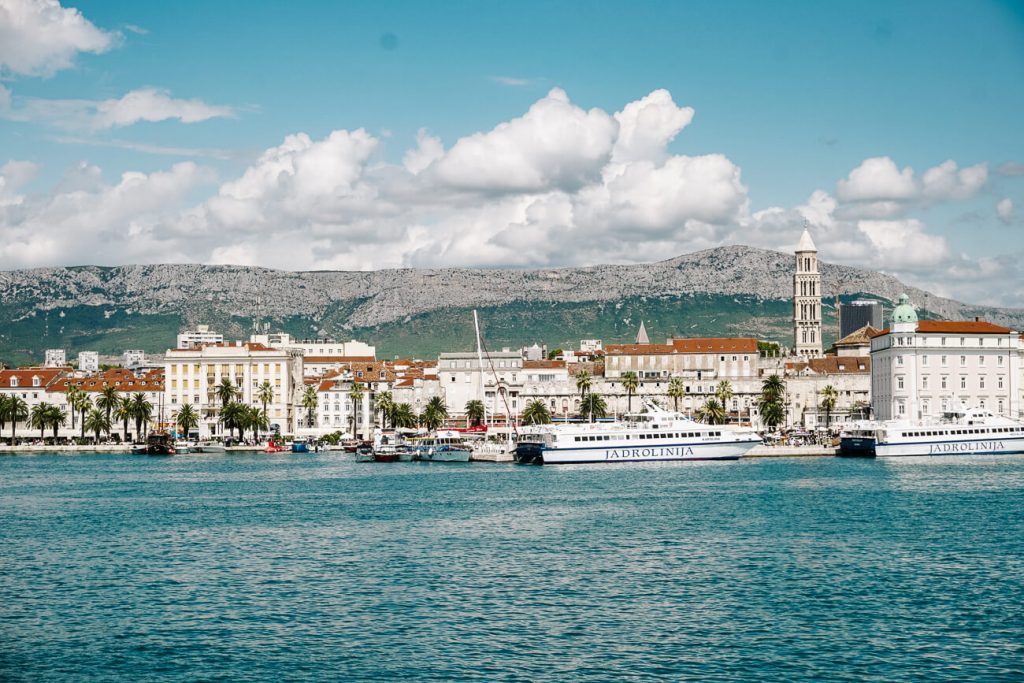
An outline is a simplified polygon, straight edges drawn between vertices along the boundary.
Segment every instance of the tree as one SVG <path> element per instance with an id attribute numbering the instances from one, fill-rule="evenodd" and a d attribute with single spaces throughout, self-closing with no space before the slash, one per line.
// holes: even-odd
<path id="1" fill-rule="evenodd" d="M 392 424 L 395 428 L 411 428 L 416 426 L 417 422 L 417 418 L 410 404 L 406 403 L 396 404 L 391 416 Z"/>
<path id="2" fill-rule="evenodd" d="M 256 394 L 256 399 L 263 405 L 263 414 L 268 414 L 268 404 L 273 401 L 274 395 L 274 388 L 269 380 L 264 380 L 257 389 Z"/>
<path id="3" fill-rule="evenodd" d="M 148 425 L 152 417 L 153 406 L 143 392 L 136 392 L 132 400 L 131 407 L 132 418 L 134 419 L 136 428 L 136 441 L 140 443 L 143 439 L 143 424 Z"/>
<path id="4" fill-rule="evenodd" d="M 78 397 L 84 393 L 77 385 L 69 384 L 66 391 L 66 400 L 67 404 L 71 410 L 72 423 L 71 427 L 73 431 L 76 427 L 76 422 L 75 418 L 77 410 L 75 408 Z"/>
<path id="5" fill-rule="evenodd" d="M 581 399 L 585 397 L 588 391 L 590 391 L 592 384 L 592 374 L 587 370 L 584 369 L 577 372 L 575 382 L 577 390 L 580 392 Z"/>
<path id="6" fill-rule="evenodd" d="M 363 385 L 359 382 L 353 382 L 349 390 L 348 395 L 351 402 L 352 408 L 350 419 L 352 425 L 351 432 L 354 438 L 356 432 L 356 428 L 357 414 L 362 400 L 365 393 Z"/>
<path id="7" fill-rule="evenodd" d="M 445 404 L 442 398 L 438 396 L 434 396 L 428 402 L 424 410 L 423 420 L 429 430 L 435 430 L 440 427 L 448 416 L 448 412 Z"/>
<path id="8" fill-rule="evenodd" d="M 302 407 L 306 410 L 306 427 L 312 427 L 315 425 L 315 412 L 319 403 L 317 390 L 318 386 L 315 384 L 310 384 L 305 387 L 302 397 L 301 402 Z"/>
<path id="9" fill-rule="evenodd" d="M 56 440 L 59 427 L 65 425 L 67 420 L 67 413 L 58 406 L 52 405 L 49 410 L 47 420 L 53 431 L 53 439 Z"/>
<path id="10" fill-rule="evenodd" d="M 465 410 L 467 415 L 467 419 L 470 423 L 471 426 L 478 426 L 483 422 L 485 414 L 485 408 L 483 402 L 477 399 L 474 399 L 467 402 L 465 406 Z"/>
<path id="11" fill-rule="evenodd" d="M 198 428 L 199 422 L 199 416 L 191 403 L 184 403 L 174 416 L 175 424 L 180 428 L 180 432 L 187 436 L 191 429 Z"/>
<path id="12" fill-rule="evenodd" d="M 606 417 L 607 413 L 607 405 L 601 394 L 592 393 L 588 393 L 583 399 L 581 403 L 581 414 L 587 417 L 587 419 L 592 421 L 593 419 Z"/>
<path id="13" fill-rule="evenodd" d="M 259 432 L 268 432 L 270 428 L 269 418 L 265 410 L 262 410 L 254 405 L 248 411 L 247 421 L 249 429 L 253 430 L 254 438 L 258 438 Z"/>
<path id="14" fill-rule="evenodd" d="M 831 385 L 826 385 L 820 392 L 822 396 L 821 406 L 826 415 L 826 428 L 830 428 L 830 417 L 836 406 L 838 395 L 837 390 Z"/>
<path id="15" fill-rule="evenodd" d="M 639 380 L 636 372 L 628 371 L 623 373 L 620 380 L 624 389 L 626 390 L 628 399 L 627 412 L 631 412 L 631 401 L 633 393 L 636 392 L 639 385 Z"/>
<path id="16" fill-rule="evenodd" d="M 715 396 L 722 408 L 722 410 L 726 417 L 723 423 L 728 420 L 729 408 L 728 409 L 729 402 L 733 397 L 733 389 L 730 380 L 721 380 L 715 388 Z"/>
<path id="17" fill-rule="evenodd" d="M 2 433 L 6 426 L 8 419 L 8 413 L 11 400 L 11 397 L 5 394 L 0 393 L 0 433 Z"/>
<path id="18" fill-rule="evenodd" d="M 715 425 L 724 424 L 728 418 L 725 409 L 717 398 L 709 398 L 698 411 L 697 416 L 699 420 L 707 424 Z"/>
<path id="19" fill-rule="evenodd" d="M 96 407 L 104 411 L 108 423 L 110 423 L 112 413 L 116 410 L 120 403 L 120 398 L 117 390 L 115 386 L 105 384 L 96 400 Z"/>
<path id="20" fill-rule="evenodd" d="M 563 349 L 559 348 L 555 348 L 550 351 L 547 356 L 549 360 L 555 360 L 559 356 L 563 354 Z"/>
<path id="21" fill-rule="evenodd" d="M 101 408 L 92 408 L 83 422 L 84 429 L 93 433 L 95 438 L 95 442 L 99 442 L 101 434 L 105 432 L 109 433 L 111 429 L 111 423 L 109 419 Z"/>
<path id="22" fill-rule="evenodd" d="M 239 393 L 237 388 L 230 378 L 224 376 L 221 381 L 217 386 L 215 390 L 217 396 L 220 401 L 222 409 L 234 400 L 237 394 Z"/>
<path id="23" fill-rule="evenodd" d="M 381 413 L 381 427 L 386 429 L 390 420 L 392 427 L 394 427 L 393 414 L 395 407 L 391 391 L 384 391 L 377 395 L 375 403 L 375 412 Z"/>
<path id="24" fill-rule="evenodd" d="M 678 414 L 679 410 L 679 400 L 686 396 L 686 389 L 683 379 L 679 377 L 674 377 L 670 379 L 668 387 L 668 396 L 674 400 L 674 409 Z"/>
<path id="25" fill-rule="evenodd" d="M 784 397 L 785 391 L 785 385 L 776 373 L 763 380 L 761 394 L 757 401 L 758 409 L 763 423 L 770 428 L 774 428 L 785 421 Z"/>
<path id="26" fill-rule="evenodd" d="M 547 405 L 542 399 L 534 399 L 527 404 L 522 413 L 523 424 L 546 424 L 551 422 L 551 416 Z"/>
<path id="27" fill-rule="evenodd" d="M 50 415 L 49 414 L 50 404 L 44 402 L 35 405 L 31 410 L 30 417 L 30 427 L 40 429 L 40 439 L 44 439 L 45 431 L 49 426 Z"/>
<path id="28" fill-rule="evenodd" d="M 115 410 L 115 418 L 122 422 L 123 432 L 123 438 L 126 443 L 128 440 L 128 428 L 129 422 L 134 418 L 132 398 L 129 396 L 123 396 Z"/>
<path id="29" fill-rule="evenodd" d="M 228 432 L 230 437 L 234 435 L 234 430 L 238 427 L 242 417 L 241 411 L 245 408 L 240 404 L 233 401 L 223 405 L 220 414 L 220 421 Z"/>
<path id="30" fill-rule="evenodd" d="M 84 441 L 86 429 L 85 421 L 87 412 L 93 408 L 93 403 L 91 397 L 83 391 L 75 397 L 75 403 L 72 407 L 72 410 L 77 411 L 80 415 L 81 437 Z"/>
<path id="31" fill-rule="evenodd" d="M 15 444 L 17 422 L 28 420 L 29 416 L 29 410 L 26 402 L 18 396 L 11 396 L 6 415 L 7 419 L 11 422 L 11 444 Z"/>

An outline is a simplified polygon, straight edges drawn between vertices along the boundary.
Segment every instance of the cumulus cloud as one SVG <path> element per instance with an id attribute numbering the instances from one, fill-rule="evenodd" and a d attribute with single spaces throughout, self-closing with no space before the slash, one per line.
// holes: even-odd
<path id="1" fill-rule="evenodd" d="M 1005 224 L 1009 224 L 1013 215 L 1014 205 L 1012 200 L 1008 198 L 1004 198 L 998 202 L 996 206 L 997 214 L 1000 220 Z"/>
<path id="2" fill-rule="evenodd" d="M 63 8 L 57 0 L 0 0 L 0 71 L 23 76 L 48 76 L 73 65 L 75 57 L 80 53 L 102 53 L 112 48 L 118 35 L 98 29 L 75 8 Z"/>
<path id="3" fill-rule="evenodd" d="M 195 123 L 214 118 L 233 118 L 237 114 L 231 107 L 208 104 L 198 99 L 174 99 L 168 91 L 154 88 L 144 88 L 131 91 L 119 98 L 100 100 L 26 98 L 18 102 L 16 107 L 9 107 L 5 113 L 0 106 L 0 115 L 11 120 L 26 122 L 45 123 L 67 129 L 76 130 L 88 129 L 96 131 L 128 126 L 140 122 L 156 122 L 175 119 L 183 123 Z"/>
<path id="4" fill-rule="evenodd" d="M 988 164 L 980 164 L 960 169 L 955 161 L 948 160 L 939 165 L 929 169 L 918 179 L 910 166 L 900 169 L 890 157 L 867 158 L 845 178 L 838 181 L 836 187 L 836 196 L 843 202 L 851 203 L 849 214 L 858 214 L 864 217 L 881 217 L 895 215 L 914 202 L 933 203 L 943 201 L 957 201 L 973 197 L 988 181 Z"/>
<path id="5" fill-rule="evenodd" d="M 667 90 L 658 89 L 640 100 L 628 104 L 623 110 L 615 114 L 615 118 L 619 125 L 619 131 L 613 152 L 613 161 L 620 163 L 639 160 L 657 160 L 664 156 L 666 146 L 693 120 L 694 110 L 689 107 L 678 107 Z"/>
<path id="6" fill-rule="evenodd" d="M 864 160 L 861 165 L 851 171 L 848 177 L 837 182 L 837 196 L 842 201 L 869 201 L 910 199 L 915 195 L 917 190 L 914 180 L 914 171 L 909 167 L 900 170 L 892 159 L 885 157 L 877 157 Z"/>

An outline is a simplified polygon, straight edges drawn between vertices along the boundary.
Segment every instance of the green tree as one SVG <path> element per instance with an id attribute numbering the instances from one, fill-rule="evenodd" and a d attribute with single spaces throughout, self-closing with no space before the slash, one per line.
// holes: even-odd
<path id="1" fill-rule="evenodd" d="M 577 372 L 575 376 L 575 381 L 576 387 L 580 394 L 582 400 L 590 390 L 592 385 L 592 375 L 588 370 L 582 369 Z"/>
<path id="2" fill-rule="evenodd" d="M 375 412 L 381 414 L 381 428 L 387 428 L 389 420 L 391 423 L 394 428 L 393 413 L 396 407 L 394 402 L 392 393 L 389 391 L 384 391 L 377 394 L 375 404 Z"/>
<path id="3" fill-rule="evenodd" d="M 115 409 L 115 418 L 122 422 L 123 432 L 123 438 L 126 443 L 128 439 L 129 422 L 134 418 L 132 397 L 128 396 L 124 396 L 120 400 L 118 405 Z"/>
<path id="4" fill-rule="evenodd" d="M 550 360 L 555 360 L 559 356 L 563 354 L 563 349 L 559 348 L 555 348 L 548 352 L 547 358 Z"/>
<path id="5" fill-rule="evenodd" d="M 678 377 L 672 377 L 669 382 L 668 389 L 668 396 L 673 399 L 675 412 L 679 413 L 679 400 L 686 396 L 686 391 L 685 384 L 682 378 Z"/>
<path id="6" fill-rule="evenodd" d="M 86 415 L 93 407 L 93 402 L 91 397 L 84 391 L 75 396 L 75 403 L 71 406 L 73 411 L 80 413 L 81 438 L 84 440 L 86 431 Z"/>
<path id="7" fill-rule="evenodd" d="M 197 428 L 200 422 L 199 415 L 191 403 L 184 403 L 174 416 L 175 423 L 179 428 L 179 432 L 187 436 L 191 430 Z"/>
<path id="8" fill-rule="evenodd" d="M 761 422 L 770 428 L 776 428 L 785 421 L 785 411 L 784 404 L 785 384 L 777 374 L 772 374 L 762 382 L 761 393 L 756 403 L 761 416 Z"/>
<path id="9" fill-rule="evenodd" d="M 733 389 L 730 380 L 721 380 L 715 388 L 715 396 L 721 406 L 723 411 L 726 416 L 726 421 L 728 420 L 729 410 L 729 402 L 733 397 Z"/>
<path id="10" fill-rule="evenodd" d="M 237 429 L 242 418 L 242 411 L 245 407 L 240 404 L 232 401 L 222 406 L 220 413 L 220 421 L 228 432 L 229 436 L 233 436 L 236 429 Z"/>
<path id="11" fill-rule="evenodd" d="M 365 393 L 364 386 L 359 382 L 353 382 L 348 393 L 352 408 L 350 416 L 351 426 L 351 433 L 354 438 L 356 431 L 357 416 L 360 409 L 362 399 Z"/>
<path id="12" fill-rule="evenodd" d="M 621 375 L 620 380 L 624 390 L 627 392 L 628 401 L 627 408 L 627 412 L 631 412 L 631 402 L 632 396 L 637 390 L 639 386 L 639 379 L 636 372 L 628 371 Z"/>
<path id="13" fill-rule="evenodd" d="M 306 385 L 303 393 L 301 403 L 306 412 L 306 427 L 315 427 L 315 413 L 319 404 L 318 393 L 318 384 L 310 384 Z"/>
<path id="14" fill-rule="evenodd" d="M 725 409 L 717 398 L 709 398 L 697 412 L 697 416 L 699 420 L 705 423 L 713 425 L 725 424 L 727 417 Z"/>
<path id="15" fill-rule="evenodd" d="M 116 410 L 120 403 L 120 398 L 116 387 L 112 385 L 105 385 L 96 400 L 96 407 L 104 411 L 108 424 L 111 420 L 112 413 Z"/>
<path id="16" fill-rule="evenodd" d="M 132 399 L 131 408 L 132 419 L 134 419 L 136 428 L 136 441 L 141 443 L 144 439 L 143 430 L 143 425 L 148 425 L 152 418 L 153 406 L 143 392 L 136 392 Z"/>
<path id="17" fill-rule="evenodd" d="M 77 411 L 75 407 L 78 400 L 78 397 L 84 393 L 77 385 L 69 384 L 68 383 L 66 391 L 66 402 L 71 411 L 72 423 L 71 427 L 73 431 L 76 427 L 76 421 L 75 419 Z"/>
<path id="18" fill-rule="evenodd" d="M 257 389 L 256 394 L 256 399 L 262 404 L 264 414 L 268 414 L 268 404 L 273 401 L 274 395 L 274 388 L 269 380 L 264 380 Z"/>
<path id="19" fill-rule="evenodd" d="M 248 410 L 247 423 L 248 427 L 253 431 L 254 438 L 259 438 L 259 432 L 269 432 L 270 426 L 269 418 L 265 410 L 253 406 Z"/>
<path id="20" fill-rule="evenodd" d="M 465 408 L 467 419 L 471 426 L 478 426 L 483 422 L 485 415 L 485 408 L 483 402 L 477 399 L 473 399 L 466 403 Z"/>
<path id="21" fill-rule="evenodd" d="M 8 418 L 8 413 L 11 400 L 11 397 L 6 394 L 0 393 L 0 433 L 4 432 Z"/>
<path id="22" fill-rule="evenodd" d="M 21 398 L 17 396 L 11 396 L 6 413 L 6 417 L 11 423 L 11 444 L 15 444 L 16 434 L 16 426 L 19 421 L 25 421 L 29 419 L 29 409 L 27 403 Z"/>
<path id="23" fill-rule="evenodd" d="M 222 409 L 226 407 L 229 403 L 233 402 L 238 393 L 238 389 L 229 377 L 223 377 L 221 381 L 217 386 L 215 390 L 217 396 L 221 404 Z"/>
<path id="24" fill-rule="evenodd" d="M 94 433 L 95 442 L 98 443 L 103 432 L 109 433 L 111 429 L 111 424 L 110 420 L 106 415 L 103 409 L 99 408 L 92 408 L 82 423 L 87 431 Z"/>
<path id="25" fill-rule="evenodd" d="M 423 420 L 429 430 L 437 430 L 444 422 L 448 416 L 448 412 L 445 404 L 442 398 L 438 396 L 434 396 L 428 402 L 424 410 Z"/>
<path id="26" fill-rule="evenodd" d="M 29 420 L 31 428 L 40 429 L 40 439 L 45 438 L 45 431 L 50 425 L 50 417 L 49 410 L 51 407 L 50 403 L 43 402 L 32 407 Z"/>
<path id="27" fill-rule="evenodd" d="M 59 427 L 64 426 L 67 421 L 67 413 L 58 406 L 53 405 L 49 407 L 48 416 L 48 422 L 53 431 L 53 438 L 56 442 Z"/>
<path id="28" fill-rule="evenodd" d="M 821 406 L 826 415 L 826 428 L 830 428 L 830 417 L 836 406 L 838 395 L 837 390 L 831 385 L 826 385 L 820 392 L 822 397 Z"/>
<path id="29" fill-rule="evenodd" d="M 409 403 L 402 403 L 396 405 L 391 417 L 392 425 L 396 428 L 412 428 L 416 426 L 417 422 L 417 417 Z"/>
<path id="30" fill-rule="evenodd" d="M 601 395 L 590 391 L 583 399 L 581 403 L 581 414 L 589 420 L 606 417 L 607 413 L 607 404 Z"/>
<path id="31" fill-rule="evenodd" d="M 546 403 L 540 399 L 534 399 L 527 404 L 524 409 L 522 415 L 523 423 L 528 425 L 531 424 L 546 424 L 551 422 L 551 417 L 549 409 Z"/>

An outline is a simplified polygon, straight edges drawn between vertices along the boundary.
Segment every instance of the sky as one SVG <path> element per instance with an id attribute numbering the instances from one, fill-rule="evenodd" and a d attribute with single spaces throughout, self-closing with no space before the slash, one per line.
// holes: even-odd
<path id="1" fill-rule="evenodd" d="M 296 270 L 458 266 L 530 268 L 655 261 L 728 243 L 791 251 L 806 225 L 825 260 L 883 271 L 939 294 L 978 304 L 1024 307 L 1024 3 L 983 0 L 910 2 L 317 2 L 0 0 L 0 269 L 148 263 L 226 263 Z"/>

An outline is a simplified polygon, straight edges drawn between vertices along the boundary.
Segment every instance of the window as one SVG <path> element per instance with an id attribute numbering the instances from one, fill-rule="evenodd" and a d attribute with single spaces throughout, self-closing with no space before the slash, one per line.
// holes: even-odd
<path id="1" fill-rule="evenodd" d="M 984 367 L 986 358 L 984 355 L 980 355 L 982 356 L 979 356 L 979 365 Z"/>
<path id="2" fill-rule="evenodd" d="M 1000 355 L 999 357 L 998 355 L 997 365 L 1003 365 L 1004 357 Z"/>
<path id="3" fill-rule="evenodd" d="M 979 388 L 981 389 L 985 389 L 985 377 L 980 375 L 979 380 Z"/>
<path id="4" fill-rule="evenodd" d="M 944 355 L 942 356 L 941 357 L 941 365 L 943 366 L 947 366 L 948 364 L 948 357 Z"/>
<path id="5" fill-rule="evenodd" d="M 898 376 L 897 379 L 897 388 L 902 390 L 903 388 L 904 390 L 904 377 L 902 376 Z"/>
<path id="6" fill-rule="evenodd" d="M 897 365 L 903 365 L 903 357 L 902 355 L 898 355 L 897 358 Z"/>
<path id="7" fill-rule="evenodd" d="M 964 336 L 963 338 L 962 336 L 960 339 L 960 346 L 962 346 L 962 347 L 966 345 Z"/>
<path id="8" fill-rule="evenodd" d="M 921 356 L 922 366 L 928 366 L 928 358 L 930 358 L 926 355 Z"/>
<path id="9" fill-rule="evenodd" d="M 997 388 L 999 389 L 1003 389 L 1004 387 L 1004 377 L 1000 375 L 997 379 Z"/>
<path id="10" fill-rule="evenodd" d="M 966 360 L 966 356 L 961 355 L 963 356 L 960 356 L 960 365 L 961 367 L 965 367 L 967 363 Z"/>
<path id="11" fill-rule="evenodd" d="M 928 389 L 929 380 L 928 376 L 923 376 L 922 379 L 922 389 Z"/>
<path id="12" fill-rule="evenodd" d="M 941 388 L 943 389 L 947 389 L 948 387 L 948 376 L 943 375 L 941 378 Z M 945 411 L 945 406 L 944 409 Z"/>
<path id="13" fill-rule="evenodd" d="M 961 379 L 960 385 L 962 390 L 967 388 L 967 380 L 966 376 L 961 376 L 960 381 Z"/>

